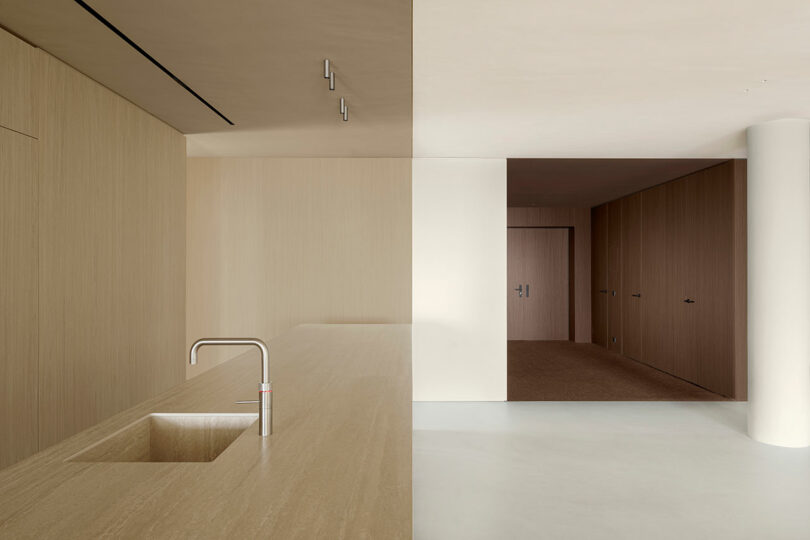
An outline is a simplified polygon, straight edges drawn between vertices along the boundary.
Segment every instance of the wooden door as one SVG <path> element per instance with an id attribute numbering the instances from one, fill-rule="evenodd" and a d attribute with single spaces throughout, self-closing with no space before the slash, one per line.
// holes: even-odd
<path id="1" fill-rule="evenodd" d="M 608 208 L 605 204 L 592 209 L 591 216 L 592 229 L 591 233 L 592 279 L 591 287 L 592 305 L 592 342 L 606 348 L 608 344 L 608 256 L 607 248 L 608 244 Z"/>
<path id="2" fill-rule="evenodd" d="M 669 281 L 667 243 L 667 188 L 665 184 L 642 192 L 642 260 L 641 279 L 644 286 L 643 296 L 644 308 L 642 323 L 642 341 L 644 349 L 644 362 L 666 372 L 672 372 L 672 293 Z"/>
<path id="3" fill-rule="evenodd" d="M 665 302 L 672 312 L 672 374 L 693 382 L 698 380 L 698 365 L 696 345 L 697 335 L 697 320 L 694 306 L 699 262 L 696 257 L 695 244 L 699 231 L 697 227 L 697 175 L 689 176 L 666 184 L 667 194 L 667 278 L 670 286 Z"/>
<path id="4" fill-rule="evenodd" d="M 622 295 L 621 278 L 622 246 L 621 242 L 622 202 L 618 200 L 608 204 L 608 294 L 607 298 L 608 304 L 608 349 L 614 352 L 620 353 L 622 349 L 621 337 L 622 333 Z"/>
<path id="5" fill-rule="evenodd" d="M 570 338 L 569 327 L 569 229 L 531 228 L 508 228 L 508 340 L 566 340 Z"/>
<path id="6" fill-rule="evenodd" d="M 622 352 L 625 356 L 642 361 L 642 307 L 643 303 L 641 274 L 642 244 L 642 195 L 639 193 L 622 199 L 621 228 L 621 274 Z"/>

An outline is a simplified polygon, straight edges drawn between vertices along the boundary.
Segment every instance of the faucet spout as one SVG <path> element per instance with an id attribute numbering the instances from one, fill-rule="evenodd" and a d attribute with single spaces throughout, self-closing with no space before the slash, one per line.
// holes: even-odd
<path id="1" fill-rule="evenodd" d="M 191 347 L 189 355 L 189 362 L 192 366 L 197 364 L 197 353 L 199 348 L 206 345 L 251 345 L 256 347 L 261 351 L 262 373 L 262 377 L 259 386 L 259 398 L 260 408 L 259 412 L 260 422 L 260 435 L 263 437 L 272 433 L 272 392 L 271 383 L 269 379 L 269 349 L 265 342 L 256 338 L 203 338 L 196 341 Z"/>

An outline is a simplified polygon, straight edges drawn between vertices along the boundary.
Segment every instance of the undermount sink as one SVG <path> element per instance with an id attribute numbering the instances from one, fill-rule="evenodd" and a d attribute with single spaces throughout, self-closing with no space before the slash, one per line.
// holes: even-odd
<path id="1" fill-rule="evenodd" d="M 152 413 L 136 421 L 66 460 L 76 462 L 210 462 L 223 452 L 235 439 L 257 420 L 258 414 L 234 414 Z"/>

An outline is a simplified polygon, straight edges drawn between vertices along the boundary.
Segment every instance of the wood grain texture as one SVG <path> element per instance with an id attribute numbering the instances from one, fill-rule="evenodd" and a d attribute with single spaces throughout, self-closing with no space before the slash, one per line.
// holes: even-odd
<path id="1" fill-rule="evenodd" d="M 606 204 L 592 209 L 591 216 L 592 243 L 591 248 L 592 282 L 591 287 L 592 309 L 592 342 L 603 347 L 608 347 L 608 296 L 609 292 L 608 283 L 608 208 Z"/>
<path id="2" fill-rule="evenodd" d="M 620 352 L 622 347 L 622 315 L 623 293 L 621 278 L 622 272 L 622 234 L 622 205 L 620 200 L 608 203 L 608 259 L 607 263 L 608 271 L 608 350 L 615 352 Z"/>
<path id="3" fill-rule="evenodd" d="M 78 463 L 63 460 L 150 413 L 224 413 L 255 412 L 254 405 L 236 405 L 235 400 L 255 398 L 260 372 L 258 355 L 252 351 L 91 428 L 0 473 L 0 538 L 205 538 L 408 539 L 412 537 L 411 396 L 410 325 L 404 325 L 301 326 L 270 343 L 270 372 L 274 388 L 274 432 L 268 439 L 259 437 L 255 423 L 211 463 Z"/>
<path id="4" fill-rule="evenodd" d="M 642 360 L 642 295 L 642 194 L 638 193 L 621 200 L 622 211 L 621 230 L 622 261 L 621 266 L 622 315 L 622 354 L 637 360 Z"/>
<path id="5" fill-rule="evenodd" d="M 590 208 L 514 207 L 508 207 L 507 212 L 507 227 L 570 227 L 574 248 L 572 252 L 573 260 L 571 268 L 573 296 L 572 294 L 571 312 L 574 320 L 573 338 L 576 342 L 590 343 L 592 339 L 591 290 L 591 214 Z"/>
<path id="6" fill-rule="evenodd" d="M 666 246 L 668 260 L 667 265 L 666 304 L 672 313 L 673 349 L 673 358 L 672 373 L 687 380 L 697 381 L 699 360 L 697 356 L 697 305 L 685 303 L 686 299 L 695 300 L 697 282 L 699 278 L 694 243 L 697 233 L 697 177 L 691 175 L 665 185 L 667 226 Z"/>
<path id="7" fill-rule="evenodd" d="M 699 385 L 726 396 L 734 396 L 735 389 L 734 333 L 735 329 L 734 302 L 734 163 L 730 161 L 695 174 L 696 188 L 695 228 L 696 233 L 691 242 L 693 253 L 690 257 L 699 273 L 695 283 L 695 303 L 690 305 L 695 311 L 697 378 L 693 380 Z"/>
<path id="8" fill-rule="evenodd" d="M 37 137 L 36 97 L 37 93 L 35 58 L 37 51 L 31 46 L 0 28 L 0 126 L 33 137 Z"/>
<path id="9" fill-rule="evenodd" d="M 669 259 L 667 247 L 668 224 L 667 217 L 667 188 L 665 184 L 642 192 L 642 257 L 643 309 L 642 328 L 643 362 L 669 373 L 673 373 L 673 339 L 672 320 L 673 316 L 671 287 L 668 278 Z"/>
<path id="10" fill-rule="evenodd" d="M 592 318 L 591 311 L 591 213 L 589 208 L 572 208 L 571 212 L 573 224 L 574 254 L 573 276 L 574 280 L 574 311 L 575 315 L 574 328 L 574 340 L 579 343 L 590 343 Z"/>
<path id="11" fill-rule="evenodd" d="M 0 469 L 32 454 L 38 450 L 37 411 L 38 304 L 37 300 L 38 282 L 37 157 L 38 143 L 35 139 L 0 127 Z"/>
<path id="12" fill-rule="evenodd" d="M 184 380 L 185 290 L 185 141 L 181 134 L 51 56 L 41 53 L 39 75 L 41 83 L 39 206 L 40 253 L 39 414 L 40 448 L 45 448 Z"/>
<path id="13" fill-rule="evenodd" d="M 408 323 L 411 316 L 411 168 L 410 159 L 192 158 L 188 160 L 188 258 L 187 345 L 202 337 L 230 335 L 251 335 L 269 340 L 299 323 Z M 189 378 L 238 353 L 234 350 L 202 349 L 199 363 L 186 371 Z"/>
<path id="14" fill-rule="evenodd" d="M 507 250 L 508 254 L 507 275 L 508 320 L 507 327 L 507 340 L 570 340 L 569 314 L 569 230 L 565 228 L 509 228 L 507 234 Z M 522 297 L 514 289 L 519 285 L 523 286 Z M 528 284 L 529 290 L 528 296 L 525 289 Z"/>
<path id="15" fill-rule="evenodd" d="M 734 161 L 734 256 L 734 355 L 734 398 L 738 400 L 747 400 L 747 379 L 748 365 L 747 342 L 747 165 L 746 160 L 739 159 Z"/>

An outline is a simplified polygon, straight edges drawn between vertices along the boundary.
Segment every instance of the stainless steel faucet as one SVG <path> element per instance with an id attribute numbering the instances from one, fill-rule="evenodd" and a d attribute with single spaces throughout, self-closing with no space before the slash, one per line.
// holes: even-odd
<path id="1" fill-rule="evenodd" d="M 191 365 L 196 365 L 197 361 L 197 350 L 204 345 L 252 345 L 257 347 L 261 350 L 262 372 L 262 379 L 259 385 L 259 410 L 260 436 L 265 437 L 272 433 L 272 392 L 271 383 L 269 380 L 269 351 L 268 347 L 262 340 L 255 338 L 204 338 L 196 341 L 191 347 L 189 360 Z"/>

